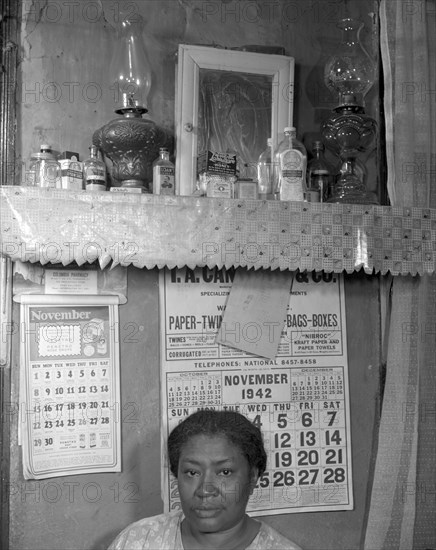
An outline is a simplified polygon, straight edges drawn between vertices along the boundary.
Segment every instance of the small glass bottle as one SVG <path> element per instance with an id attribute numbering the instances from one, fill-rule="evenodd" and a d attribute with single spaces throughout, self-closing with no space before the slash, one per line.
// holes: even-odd
<path id="1" fill-rule="evenodd" d="M 276 167 L 274 196 L 277 200 L 286 201 L 305 201 L 306 183 L 307 153 L 304 145 L 296 138 L 296 127 L 286 127 L 284 130 L 285 137 L 279 145 L 275 158 L 275 163 Z"/>
<path id="2" fill-rule="evenodd" d="M 107 184 L 106 177 L 106 164 L 99 158 L 98 149 L 94 144 L 89 147 L 90 151 L 90 157 L 83 162 L 83 178 L 86 191 L 106 191 Z"/>
<path id="3" fill-rule="evenodd" d="M 32 154 L 30 159 L 29 168 L 26 172 L 26 185 L 29 186 L 36 186 L 37 174 L 39 155 L 41 153 L 37 152 L 39 153 L 34 153 Z"/>
<path id="4" fill-rule="evenodd" d="M 159 156 L 153 163 L 153 194 L 171 195 L 175 195 L 175 168 L 173 163 L 169 159 L 169 152 L 167 148 L 160 148 L 159 152 Z"/>
<path id="5" fill-rule="evenodd" d="M 32 155 L 30 165 L 28 176 L 28 185 L 32 186 L 56 188 L 61 188 L 61 167 L 52 151 L 51 146 L 46 144 L 41 144 L 39 152 Z"/>
<path id="6" fill-rule="evenodd" d="M 312 145 L 312 157 L 308 164 L 307 171 L 307 195 L 306 197 L 308 202 L 324 202 L 328 198 L 329 187 L 331 184 L 332 170 L 324 156 L 325 147 L 321 141 L 314 141 Z"/>
<path id="7" fill-rule="evenodd" d="M 270 200 L 274 198 L 273 191 L 273 170 L 272 147 L 272 139 L 268 137 L 267 143 L 267 147 L 259 156 L 257 163 L 258 196 L 262 200 Z"/>

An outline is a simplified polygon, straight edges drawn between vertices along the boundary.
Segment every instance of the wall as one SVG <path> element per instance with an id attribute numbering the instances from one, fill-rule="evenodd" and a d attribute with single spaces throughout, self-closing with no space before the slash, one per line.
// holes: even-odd
<path id="1" fill-rule="evenodd" d="M 157 272 L 131 269 L 129 275 L 129 305 L 120 306 L 120 344 L 122 401 L 121 410 L 122 432 L 122 473 L 72 476 L 39 481 L 24 481 L 22 475 L 21 453 L 17 445 L 18 415 L 13 417 L 11 452 L 10 549 L 104 549 L 120 528 L 135 517 L 153 515 L 161 510 L 160 488 L 159 417 L 159 390 L 157 332 L 158 307 L 157 298 Z M 19 344 L 17 339 L 13 345 L 16 352 L 13 357 L 13 402 L 17 402 L 19 362 L 17 348 Z M 131 328 L 133 322 L 140 327 L 134 337 Z M 18 318 L 17 306 L 13 317 Z"/>
<path id="2" fill-rule="evenodd" d="M 108 474 L 69 476 L 37 481 L 24 481 L 22 475 L 21 453 L 17 445 L 18 414 L 12 418 L 11 455 L 10 550 L 76 550 L 80 549 L 103 550 L 123 527 L 139 518 L 162 512 L 160 493 L 159 406 L 158 291 L 158 272 L 128 268 L 128 303 L 120 307 L 123 471 L 119 474 Z M 353 511 L 304 513 L 267 517 L 266 521 L 297 542 L 306 550 L 351 550 L 358 549 L 365 522 L 370 474 L 373 431 L 377 420 L 380 364 L 378 279 L 357 274 L 346 277 L 346 308 L 348 339 L 353 465 L 353 485 L 356 506 Z M 14 341 L 12 402 L 17 402 L 19 363 L 17 336 Z M 132 321 L 139 327 L 134 339 L 130 337 Z M 13 316 L 18 319 L 17 308 Z"/>
<path id="3" fill-rule="evenodd" d="M 178 43 L 212 45 L 230 48 L 253 44 L 284 47 L 287 54 L 296 59 L 294 118 L 299 136 L 310 147 L 313 139 L 319 137 L 320 124 L 330 109 L 337 105 L 337 99 L 323 84 L 323 66 L 328 56 L 336 50 L 341 38 L 341 32 L 336 26 L 337 21 L 346 16 L 358 17 L 365 25 L 361 35 L 362 41 L 377 63 L 378 57 L 378 27 L 373 15 L 377 10 L 378 0 L 256 0 L 182 0 L 91 1 L 71 2 L 60 0 L 31 1 L 23 0 L 23 30 L 21 59 L 22 85 L 18 93 L 20 117 L 18 128 L 19 160 L 22 164 L 21 181 L 24 177 L 31 153 L 37 151 L 41 143 L 48 142 L 57 151 L 69 150 L 79 152 L 82 159 L 88 157 L 93 132 L 114 118 L 116 93 L 110 79 L 110 61 L 117 44 L 117 28 L 125 14 L 140 13 L 145 19 L 144 40 L 151 67 L 153 80 L 150 96 L 150 115 L 157 123 L 174 132 L 175 65 Z M 375 151 L 368 151 L 368 189 L 376 191 L 379 186 Z M 377 82 L 366 98 L 366 112 L 379 120 L 378 87 Z M 336 163 L 337 159 L 330 155 L 330 160 Z"/>
<path id="4" fill-rule="evenodd" d="M 187 0 L 119 2 L 59 2 L 23 2 L 24 13 L 21 68 L 23 81 L 19 96 L 20 118 L 18 128 L 21 157 L 24 163 L 41 142 L 48 141 L 59 151 L 70 149 L 86 156 L 93 132 L 113 117 L 113 105 L 107 68 L 114 42 L 115 6 L 141 11 L 147 20 L 145 39 L 154 74 L 151 109 L 154 120 L 172 130 L 174 126 L 174 57 L 178 43 L 218 44 L 229 47 L 247 44 L 282 45 L 296 60 L 297 68 L 296 123 L 303 134 L 316 133 L 323 109 L 334 107 L 318 88 L 317 80 L 326 44 L 330 45 L 337 34 L 334 23 L 344 11 L 344 2 L 324 1 L 275 2 L 278 11 L 271 10 L 270 2 L 204 2 Z M 11 452 L 10 544 L 12 550 L 103 549 L 124 526 L 138 518 L 162 512 L 160 485 L 158 351 L 158 272 L 129 268 L 128 304 L 120 307 L 123 464 L 123 473 L 75 476 L 37 482 L 23 480 L 20 450 L 17 446 L 18 417 L 12 418 Z M 346 297 L 350 378 L 355 509 L 349 512 L 308 513 L 269 517 L 265 520 L 307 549 L 357 549 L 364 530 L 374 428 L 377 420 L 380 364 L 378 279 L 358 274 L 346 277 Z M 12 403 L 18 401 L 19 343 L 14 339 Z M 374 1 L 348 1 L 348 10 L 358 11 L 367 21 Z M 126 341 L 128 323 L 133 322 L 144 328 L 138 332 L 136 342 Z M 14 318 L 18 322 L 18 311 L 15 307 Z M 371 105 L 376 104 L 377 97 L 373 96 Z"/>

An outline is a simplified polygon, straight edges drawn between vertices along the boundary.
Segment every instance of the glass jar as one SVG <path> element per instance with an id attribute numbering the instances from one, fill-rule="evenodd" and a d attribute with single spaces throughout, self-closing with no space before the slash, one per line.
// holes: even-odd
<path id="1" fill-rule="evenodd" d="M 61 168 L 60 164 L 55 157 L 50 146 L 46 144 L 42 144 L 39 152 L 32 155 L 30 165 L 28 176 L 28 185 L 33 186 L 55 188 L 61 188 Z"/>

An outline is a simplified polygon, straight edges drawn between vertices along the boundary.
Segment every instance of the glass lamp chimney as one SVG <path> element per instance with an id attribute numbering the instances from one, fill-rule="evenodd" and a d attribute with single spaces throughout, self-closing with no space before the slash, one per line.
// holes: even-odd
<path id="1" fill-rule="evenodd" d="M 111 66 L 112 81 L 115 87 L 119 106 L 123 108 L 130 107 L 136 107 L 144 109 L 144 112 L 148 111 L 148 97 L 151 85 L 151 70 L 143 39 L 144 20 L 140 14 L 133 14 L 121 20 L 119 28 L 119 39 L 115 45 L 115 51 L 112 59 Z"/>
<path id="2" fill-rule="evenodd" d="M 337 52 L 328 59 L 324 70 L 324 81 L 327 87 L 339 95 L 339 105 L 355 104 L 363 106 L 363 99 L 374 83 L 375 79 L 375 64 L 368 53 L 364 48 L 360 39 L 360 33 L 364 25 L 361 21 L 348 18 L 340 21 L 337 25 L 342 31 L 342 39 Z"/>

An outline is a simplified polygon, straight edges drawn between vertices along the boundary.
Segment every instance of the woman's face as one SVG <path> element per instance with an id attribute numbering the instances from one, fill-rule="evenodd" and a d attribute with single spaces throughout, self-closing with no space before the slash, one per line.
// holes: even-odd
<path id="1" fill-rule="evenodd" d="M 228 530 L 238 524 L 244 517 L 248 499 L 257 480 L 257 471 L 251 471 L 247 460 L 240 450 L 236 447 L 224 436 L 212 436 L 198 435 L 190 438 L 182 447 L 178 467 L 178 485 L 183 511 L 191 529 L 203 532 L 215 532 Z"/>

